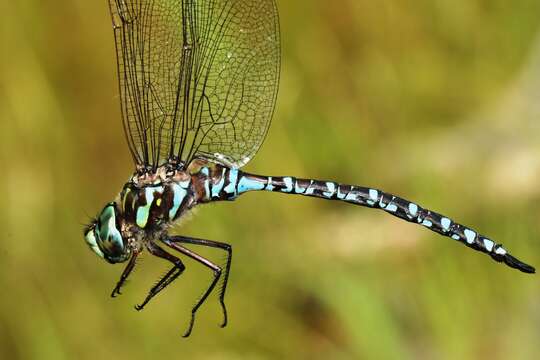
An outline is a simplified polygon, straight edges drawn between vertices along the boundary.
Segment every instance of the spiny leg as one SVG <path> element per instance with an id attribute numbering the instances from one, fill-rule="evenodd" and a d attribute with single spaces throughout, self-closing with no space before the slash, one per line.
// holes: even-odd
<path id="1" fill-rule="evenodd" d="M 139 305 L 135 305 L 135 309 L 139 311 L 143 309 L 144 307 L 150 300 L 171 283 L 185 270 L 185 266 L 180 259 L 168 253 L 157 245 L 152 242 L 147 243 L 147 248 L 150 253 L 156 256 L 167 260 L 173 263 L 175 266 L 160 279 L 150 290 L 147 296 L 143 302 Z"/>
<path id="2" fill-rule="evenodd" d="M 195 315 L 199 307 L 203 304 L 215 287 L 218 282 L 222 272 L 221 268 L 205 258 L 190 250 L 176 243 L 172 239 L 166 238 L 161 240 L 168 246 L 197 261 L 211 269 L 214 273 L 214 279 L 208 288 L 194 306 L 191 311 L 191 319 L 188 328 L 182 337 L 188 337 L 192 331 L 195 319 Z"/>
<path id="3" fill-rule="evenodd" d="M 133 253 L 126 267 L 122 273 L 120 280 L 117 283 L 111 294 L 111 297 L 116 297 L 117 295 L 121 295 L 120 289 L 124 284 L 132 271 L 134 269 L 136 262 L 136 260 L 140 252 L 133 252 Z"/>
<path id="4" fill-rule="evenodd" d="M 224 318 L 221 327 L 225 327 L 228 322 L 228 318 L 226 306 L 224 302 L 225 295 L 228 282 L 229 274 L 232 261 L 232 247 L 230 244 L 214 241 L 203 239 L 194 238 L 181 236 L 177 236 L 168 238 L 172 242 L 184 243 L 203 246 L 221 249 L 227 252 L 227 257 L 225 269 L 223 273 L 222 287 L 219 292 L 219 299 L 222 309 Z"/>
<path id="5" fill-rule="evenodd" d="M 184 269 L 181 269 L 175 266 L 167 272 L 150 290 L 149 293 L 143 302 L 143 303 L 135 305 L 135 309 L 139 311 L 142 310 L 151 299 L 170 284 L 182 273 Z"/>

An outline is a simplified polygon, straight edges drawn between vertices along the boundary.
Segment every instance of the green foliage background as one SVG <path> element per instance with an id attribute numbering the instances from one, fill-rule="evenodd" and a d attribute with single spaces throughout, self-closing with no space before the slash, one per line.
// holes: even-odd
<path id="1" fill-rule="evenodd" d="M 540 278 L 516 272 L 447 239 L 377 211 L 332 202 L 265 193 L 248 194 L 236 202 L 204 207 L 174 232 L 233 243 L 235 253 L 227 300 L 231 321 L 227 329 L 219 330 L 220 309 L 214 297 L 201 309 L 191 339 L 179 338 L 189 319 L 189 309 L 212 275 L 188 259 L 185 275 L 139 314 L 132 310 L 167 265 L 146 255 L 120 298 L 108 297 L 123 268 L 102 263 L 83 243 L 81 226 L 115 196 L 133 169 L 120 124 L 112 32 L 106 1 L 53 1 L 3 1 L 0 97 L 0 292 L 0 359 L 275 359 L 533 359 L 540 351 Z M 367 1 L 279 0 L 283 47 L 282 79 L 276 114 L 266 142 L 247 170 L 258 173 L 321 178 L 375 187 L 399 194 L 475 228 L 502 243 L 515 255 L 540 267 L 539 185 L 540 165 L 540 1 L 464 0 Z M 202 252 L 218 261 L 223 258 L 219 252 Z"/>

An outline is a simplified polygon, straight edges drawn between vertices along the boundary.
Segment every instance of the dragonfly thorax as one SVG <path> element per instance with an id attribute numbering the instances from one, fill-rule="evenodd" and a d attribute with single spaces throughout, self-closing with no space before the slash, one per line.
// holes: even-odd
<path id="1" fill-rule="evenodd" d="M 172 160 L 152 171 L 148 169 L 142 172 L 139 168 L 124 186 L 116 202 L 112 202 L 106 205 L 97 217 L 86 229 L 84 234 L 86 242 L 96 254 L 111 263 L 116 263 L 126 261 L 133 251 L 138 251 L 148 239 L 158 238 L 166 232 L 167 228 L 196 204 L 199 197 L 199 186 L 193 184 L 194 177 L 198 180 L 200 165 L 195 161 L 196 166 L 184 168 L 182 163 Z"/>

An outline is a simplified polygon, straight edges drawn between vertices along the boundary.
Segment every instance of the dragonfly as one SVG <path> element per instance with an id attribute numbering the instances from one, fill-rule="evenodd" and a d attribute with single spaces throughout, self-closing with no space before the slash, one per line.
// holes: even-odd
<path id="1" fill-rule="evenodd" d="M 129 150 L 135 165 L 133 173 L 115 200 L 107 204 L 84 230 L 84 239 L 92 251 L 111 264 L 128 263 L 110 296 L 117 297 L 136 264 L 137 259 L 145 250 L 169 263 L 171 267 L 149 291 L 145 299 L 134 308 L 141 310 L 158 294 L 177 279 L 186 268 L 181 258 L 190 258 L 208 268 L 213 274 L 212 281 L 192 308 L 190 322 L 183 336 L 189 336 L 193 328 L 196 313 L 216 288 L 223 315 L 222 327 L 227 326 L 228 316 L 224 300 L 232 262 L 232 246 L 222 242 L 170 234 L 169 229 L 196 206 L 219 201 L 232 201 L 246 192 L 265 191 L 300 195 L 343 202 L 381 210 L 406 221 L 417 224 L 489 256 L 494 260 L 526 273 L 534 273 L 535 269 L 512 256 L 502 245 L 472 229 L 415 203 L 375 188 L 287 176 L 256 175 L 241 170 L 254 156 L 264 140 L 273 115 L 279 84 L 281 56 L 278 10 L 274 0 L 109 0 L 109 4 L 115 43 L 122 123 Z M 194 247 L 208 247 L 222 250 L 226 255 L 226 264 L 218 265 L 195 252 Z"/>

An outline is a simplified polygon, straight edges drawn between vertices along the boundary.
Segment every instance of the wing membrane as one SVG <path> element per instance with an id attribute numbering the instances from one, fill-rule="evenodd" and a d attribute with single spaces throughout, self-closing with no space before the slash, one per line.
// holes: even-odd
<path id="1" fill-rule="evenodd" d="M 137 166 L 157 166 L 174 156 L 186 162 L 199 155 L 225 160 L 237 166 L 242 166 L 252 158 L 264 139 L 272 117 L 279 79 L 280 55 L 278 14 L 273 0 L 109 0 L 117 52 L 118 72 L 123 123 L 130 150 Z"/>

